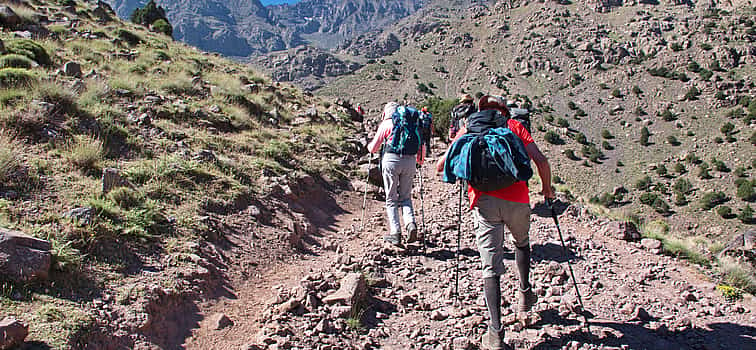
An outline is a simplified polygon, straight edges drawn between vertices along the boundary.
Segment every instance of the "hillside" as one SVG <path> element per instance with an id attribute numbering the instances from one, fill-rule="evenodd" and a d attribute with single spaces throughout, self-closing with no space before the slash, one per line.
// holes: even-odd
<path id="1" fill-rule="evenodd" d="M 718 252 L 728 240 L 754 224 L 753 214 L 756 135 L 754 129 L 756 110 L 754 79 L 756 28 L 753 3 L 674 3 L 554 2 L 507 2 L 501 1 L 455 8 L 453 2 L 437 1 L 386 30 L 399 38 L 402 48 L 317 91 L 319 95 L 349 97 L 370 107 L 374 115 L 387 100 L 405 100 L 422 105 L 432 98 L 453 99 L 461 93 L 499 93 L 533 109 L 534 134 L 551 159 L 559 189 L 571 193 L 603 215 L 665 226 L 665 232 L 709 256 Z M 443 122 L 447 115 L 436 108 L 436 119 Z"/>
<path id="2" fill-rule="evenodd" d="M 274 262 L 289 260 L 292 251 L 302 247 L 304 237 L 329 217 L 322 212 L 336 207 L 332 195 L 346 187 L 355 161 L 363 151 L 357 135 L 362 127 L 348 102 L 333 103 L 271 80 L 246 66 L 193 48 L 120 20 L 105 3 L 73 1 L 14 1 L 0 5 L 0 254 L 3 260 L 0 270 L 0 316 L 13 316 L 28 324 L 30 348 L 179 348 L 196 317 L 188 316 L 198 300 L 224 296 L 234 270 L 254 275 Z M 248 266 L 234 266 L 233 254 L 244 254 Z"/>

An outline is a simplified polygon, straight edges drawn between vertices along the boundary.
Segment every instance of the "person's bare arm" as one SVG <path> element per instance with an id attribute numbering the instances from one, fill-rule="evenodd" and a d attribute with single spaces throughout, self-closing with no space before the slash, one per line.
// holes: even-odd
<path id="1" fill-rule="evenodd" d="M 542 185 L 542 193 L 545 198 L 553 199 L 555 196 L 551 183 L 551 169 L 547 158 L 540 150 L 535 143 L 530 143 L 525 148 L 529 157 L 535 162 Z"/>

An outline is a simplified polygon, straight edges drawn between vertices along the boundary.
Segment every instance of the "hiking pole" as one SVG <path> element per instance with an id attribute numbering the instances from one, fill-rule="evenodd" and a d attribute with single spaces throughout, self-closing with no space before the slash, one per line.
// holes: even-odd
<path id="1" fill-rule="evenodd" d="M 419 169 L 419 173 L 420 177 L 419 179 L 420 183 L 420 195 L 421 207 L 420 211 L 421 217 L 422 242 L 422 251 L 424 256 L 426 253 L 426 231 L 424 213 L 424 190 L 423 185 L 424 181 L 423 179 L 422 164 Z"/>
<path id="2" fill-rule="evenodd" d="M 545 203 L 550 207 L 552 216 L 556 226 L 558 233 L 563 249 L 563 253 L 568 264 L 568 268 L 574 285 L 577 297 L 578 302 L 581 308 L 581 313 L 583 316 L 588 332 L 590 332 L 590 324 L 586 315 L 585 310 L 579 290 L 577 283 L 570 260 L 567 256 L 568 255 L 567 250 L 559 224 L 557 215 L 553 205 L 553 200 L 549 198 L 545 198 Z"/>
<path id="3" fill-rule="evenodd" d="M 455 294 L 459 302 L 461 302 L 458 290 L 460 262 L 459 258 L 461 246 L 461 229 L 462 223 L 461 219 L 462 211 L 462 201 L 463 195 L 464 181 L 460 181 L 460 186 L 458 210 L 458 219 L 457 242 L 456 258 L 455 281 Z"/>
<path id="4" fill-rule="evenodd" d="M 367 194 L 369 185 L 369 177 L 371 168 L 372 160 L 372 154 L 369 158 L 365 183 L 365 188 L 364 192 L 362 209 L 361 218 L 360 233 L 363 233 L 364 229 L 364 219 L 366 207 Z"/>

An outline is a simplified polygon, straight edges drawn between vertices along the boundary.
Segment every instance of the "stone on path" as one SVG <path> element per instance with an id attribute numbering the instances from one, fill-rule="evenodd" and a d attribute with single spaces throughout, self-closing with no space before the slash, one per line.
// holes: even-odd
<path id="1" fill-rule="evenodd" d="M 7 317 L 0 322 L 0 350 L 9 349 L 22 345 L 28 334 L 28 325 L 12 317 Z"/>
<path id="2" fill-rule="evenodd" d="M 50 268 L 52 259 L 50 242 L 30 236 L 22 232 L 0 228 L 0 277 L 17 282 L 24 282 L 36 279 L 43 280 L 47 278 Z"/>
<path id="3" fill-rule="evenodd" d="M 662 244 L 662 242 L 656 239 L 650 238 L 644 238 L 641 240 L 641 244 L 646 248 L 650 250 L 656 250 L 661 248 Z"/>
<path id="4" fill-rule="evenodd" d="M 634 223 L 627 221 L 611 221 L 607 226 L 606 233 L 611 237 L 621 240 L 630 241 L 634 241 L 639 240 L 641 236 L 637 228 Z"/>
<path id="5" fill-rule="evenodd" d="M 220 330 L 234 324 L 233 322 L 229 317 L 222 313 L 216 313 L 208 318 L 208 324 L 211 329 L 216 330 Z"/>
<path id="6" fill-rule="evenodd" d="M 323 298 L 323 302 L 330 305 L 339 304 L 350 306 L 353 311 L 364 301 L 367 295 L 367 285 L 364 275 L 360 273 L 349 273 L 341 280 L 339 289 L 335 292 Z"/>

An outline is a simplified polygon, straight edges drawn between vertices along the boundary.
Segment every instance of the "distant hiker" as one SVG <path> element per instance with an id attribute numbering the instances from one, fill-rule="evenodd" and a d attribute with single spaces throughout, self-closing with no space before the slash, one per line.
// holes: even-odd
<path id="1" fill-rule="evenodd" d="M 497 96 L 483 96 L 479 102 L 480 111 L 469 116 L 465 127 L 460 130 L 454 142 L 436 165 L 437 171 L 444 171 L 445 181 L 452 182 L 463 175 L 469 175 L 470 182 L 479 187 L 468 185 L 468 195 L 474 218 L 476 239 L 482 262 L 482 274 L 484 282 L 484 295 L 490 318 L 488 330 L 482 339 L 483 349 L 502 349 L 507 345 L 502 342 L 504 334 L 501 322 L 501 302 L 500 275 L 504 273 L 503 257 L 504 225 L 508 229 L 516 248 L 515 259 L 520 279 L 518 312 L 528 312 L 538 300 L 529 282 L 530 260 L 530 249 L 528 233 L 530 224 L 529 192 L 526 181 L 516 181 L 532 177 L 532 171 L 529 167 L 529 158 L 535 162 L 542 184 L 542 192 L 545 198 L 553 198 L 554 194 L 551 185 L 551 170 L 547 159 L 535 144 L 531 135 L 520 122 L 509 118 L 509 112 L 504 99 Z M 508 174 L 509 185 L 498 189 L 491 183 L 481 183 L 480 177 L 473 172 L 476 168 L 487 169 L 500 164 L 502 152 L 510 152 L 509 169 L 517 173 Z M 484 156 L 483 152 L 496 154 L 493 158 Z M 496 146 L 505 142 L 509 148 Z M 490 186 L 485 192 L 479 188 Z M 477 162 L 490 164 L 472 164 Z M 524 159 L 526 166 L 521 166 Z"/>
<path id="2" fill-rule="evenodd" d="M 382 120 L 374 137 L 368 146 L 368 150 L 372 153 L 377 153 L 384 144 L 384 152 L 381 164 L 384 187 L 386 194 L 386 207 L 389 224 L 389 234 L 383 237 L 385 241 L 396 246 L 401 246 L 401 227 L 399 219 L 401 209 L 404 225 L 409 235 L 408 242 L 418 241 L 417 233 L 418 231 L 414 216 L 411 198 L 411 192 L 417 164 L 422 164 L 424 160 L 424 147 L 420 133 L 419 122 L 420 114 L 418 110 L 408 106 L 401 106 L 394 102 L 390 102 L 385 105 L 382 116 Z"/>
<path id="3" fill-rule="evenodd" d="M 455 138 L 458 132 L 461 128 L 463 124 L 465 119 L 471 114 L 477 111 L 476 107 L 475 107 L 473 98 L 470 94 L 465 94 L 460 97 L 460 103 L 453 108 L 451 112 L 449 130 L 449 139 L 452 140 Z"/>
<path id="4" fill-rule="evenodd" d="M 421 109 L 420 118 L 421 134 L 423 142 L 425 146 L 425 157 L 430 157 L 431 146 L 430 142 L 432 133 L 432 114 L 428 110 L 426 106 Z"/>
<path id="5" fill-rule="evenodd" d="M 358 103 L 355 108 L 356 112 L 362 116 L 364 116 L 365 112 L 363 108 L 362 109 L 361 104 Z"/>

